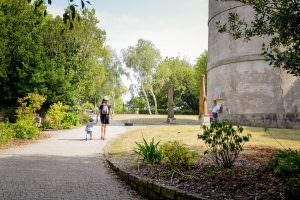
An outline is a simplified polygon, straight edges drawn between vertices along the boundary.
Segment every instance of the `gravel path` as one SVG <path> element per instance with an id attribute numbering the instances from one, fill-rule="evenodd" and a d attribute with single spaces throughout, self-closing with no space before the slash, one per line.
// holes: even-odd
<path id="1" fill-rule="evenodd" d="M 114 123 L 108 129 L 108 138 L 105 142 L 100 139 L 100 126 L 96 126 L 93 130 L 97 133 L 92 141 L 85 141 L 84 127 L 70 130 L 58 131 L 53 132 L 53 137 L 46 140 L 42 140 L 37 143 L 17 148 L 5 150 L 0 153 L 0 200 L 12 199 L 21 200 L 34 200 L 55 199 L 86 200 L 93 199 L 114 200 L 141 199 L 137 195 L 121 182 L 117 178 L 105 165 L 102 154 L 105 144 L 111 139 L 129 129 Z"/>

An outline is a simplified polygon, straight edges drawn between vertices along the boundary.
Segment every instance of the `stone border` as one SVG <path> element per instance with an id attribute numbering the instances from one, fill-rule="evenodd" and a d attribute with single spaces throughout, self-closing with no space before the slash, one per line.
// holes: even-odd
<path id="1" fill-rule="evenodd" d="M 152 181 L 147 179 L 141 178 L 116 166 L 115 164 L 106 157 L 106 160 L 112 170 L 124 181 L 133 189 L 139 193 L 141 195 L 150 199 L 157 199 L 178 200 L 205 200 L 208 198 L 205 198 L 198 194 L 190 193 L 184 191 L 173 187 L 162 185 L 155 183 Z"/>
<path id="2" fill-rule="evenodd" d="M 109 145 L 110 145 L 110 141 L 104 149 L 104 153 L 105 159 L 109 166 L 120 178 L 122 180 L 127 183 L 130 187 L 144 197 L 151 199 L 156 199 L 179 200 L 208 200 L 202 196 L 198 194 L 193 193 L 189 193 L 185 191 L 178 189 L 174 187 L 162 185 L 154 182 L 151 180 L 142 178 L 122 169 L 112 162 L 109 158 L 107 150 Z"/>

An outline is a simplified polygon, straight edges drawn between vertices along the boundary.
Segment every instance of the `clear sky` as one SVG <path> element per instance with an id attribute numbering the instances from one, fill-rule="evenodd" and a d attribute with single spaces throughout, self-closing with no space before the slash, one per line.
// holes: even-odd
<path id="1" fill-rule="evenodd" d="M 208 42 L 208 29 L 207 25 L 208 17 L 208 0 L 90 0 L 93 5 L 88 7 L 95 9 L 100 22 L 99 26 L 105 30 L 107 34 L 107 44 L 119 52 L 122 48 L 126 48 L 131 45 L 135 45 L 139 38 L 150 40 L 160 49 L 163 56 L 178 56 L 185 57 L 192 62 L 207 48 Z M 52 0 L 53 4 L 48 7 L 49 12 L 55 15 L 62 15 L 63 11 L 67 4 L 68 0 Z"/>

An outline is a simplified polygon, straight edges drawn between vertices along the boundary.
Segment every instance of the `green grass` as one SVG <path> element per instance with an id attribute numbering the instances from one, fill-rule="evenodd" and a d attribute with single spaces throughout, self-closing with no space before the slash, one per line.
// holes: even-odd
<path id="1" fill-rule="evenodd" d="M 166 125 L 167 115 L 153 115 L 139 114 L 141 115 L 133 114 L 119 114 L 115 115 L 114 119 L 117 120 L 124 122 L 130 121 L 134 123 L 136 125 Z M 200 125 L 197 115 L 177 115 L 175 116 L 176 120 L 176 124 L 179 125 Z"/>
<path id="2" fill-rule="evenodd" d="M 142 142 L 143 136 L 146 140 L 150 140 L 154 137 L 156 141 L 161 141 L 162 145 L 164 142 L 177 140 L 187 145 L 191 148 L 201 153 L 205 150 L 205 146 L 203 142 L 197 138 L 198 133 L 200 133 L 201 129 L 199 125 L 163 125 L 161 126 L 148 126 L 144 128 L 136 130 L 133 130 L 120 136 L 112 141 L 108 149 L 108 153 L 116 158 L 129 158 L 134 159 L 134 156 L 131 156 L 136 145 L 135 142 Z M 248 154 L 253 146 L 261 148 L 274 148 L 283 149 L 278 142 L 280 142 L 285 148 L 300 149 L 300 129 L 269 129 L 273 137 L 269 134 L 265 132 L 263 128 L 259 128 L 245 127 L 244 133 L 250 133 L 252 136 L 249 143 L 246 146 L 246 150 L 249 146 Z M 188 116 L 187 118 L 193 118 L 193 116 Z M 277 141 L 273 138 L 274 136 L 277 140 Z"/>

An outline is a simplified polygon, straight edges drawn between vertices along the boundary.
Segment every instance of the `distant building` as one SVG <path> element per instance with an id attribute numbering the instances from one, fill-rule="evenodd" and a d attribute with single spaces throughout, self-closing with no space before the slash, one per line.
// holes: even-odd
<path id="1" fill-rule="evenodd" d="M 300 128 L 300 78 L 294 77 L 279 69 L 276 69 L 268 64 L 261 55 L 262 41 L 267 38 L 254 38 L 247 43 L 242 40 L 235 40 L 226 33 L 219 33 L 214 23 L 219 20 L 223 23 L 227 18 L 229 12 L 236 12 L 246 19 L 251 19 L 253 15 L 251 7 L 237 3 L 232 1 L 226 2 L 211 0 L 209 2 L 209 36 L 208 81 L 208 107 L 212 107 L 213 100 L 216 99 L 223 102 L 224 107 L 223 114 L 223 119 L 228 119 L 236 123 L 244 125 L 290 128 Z"/>

